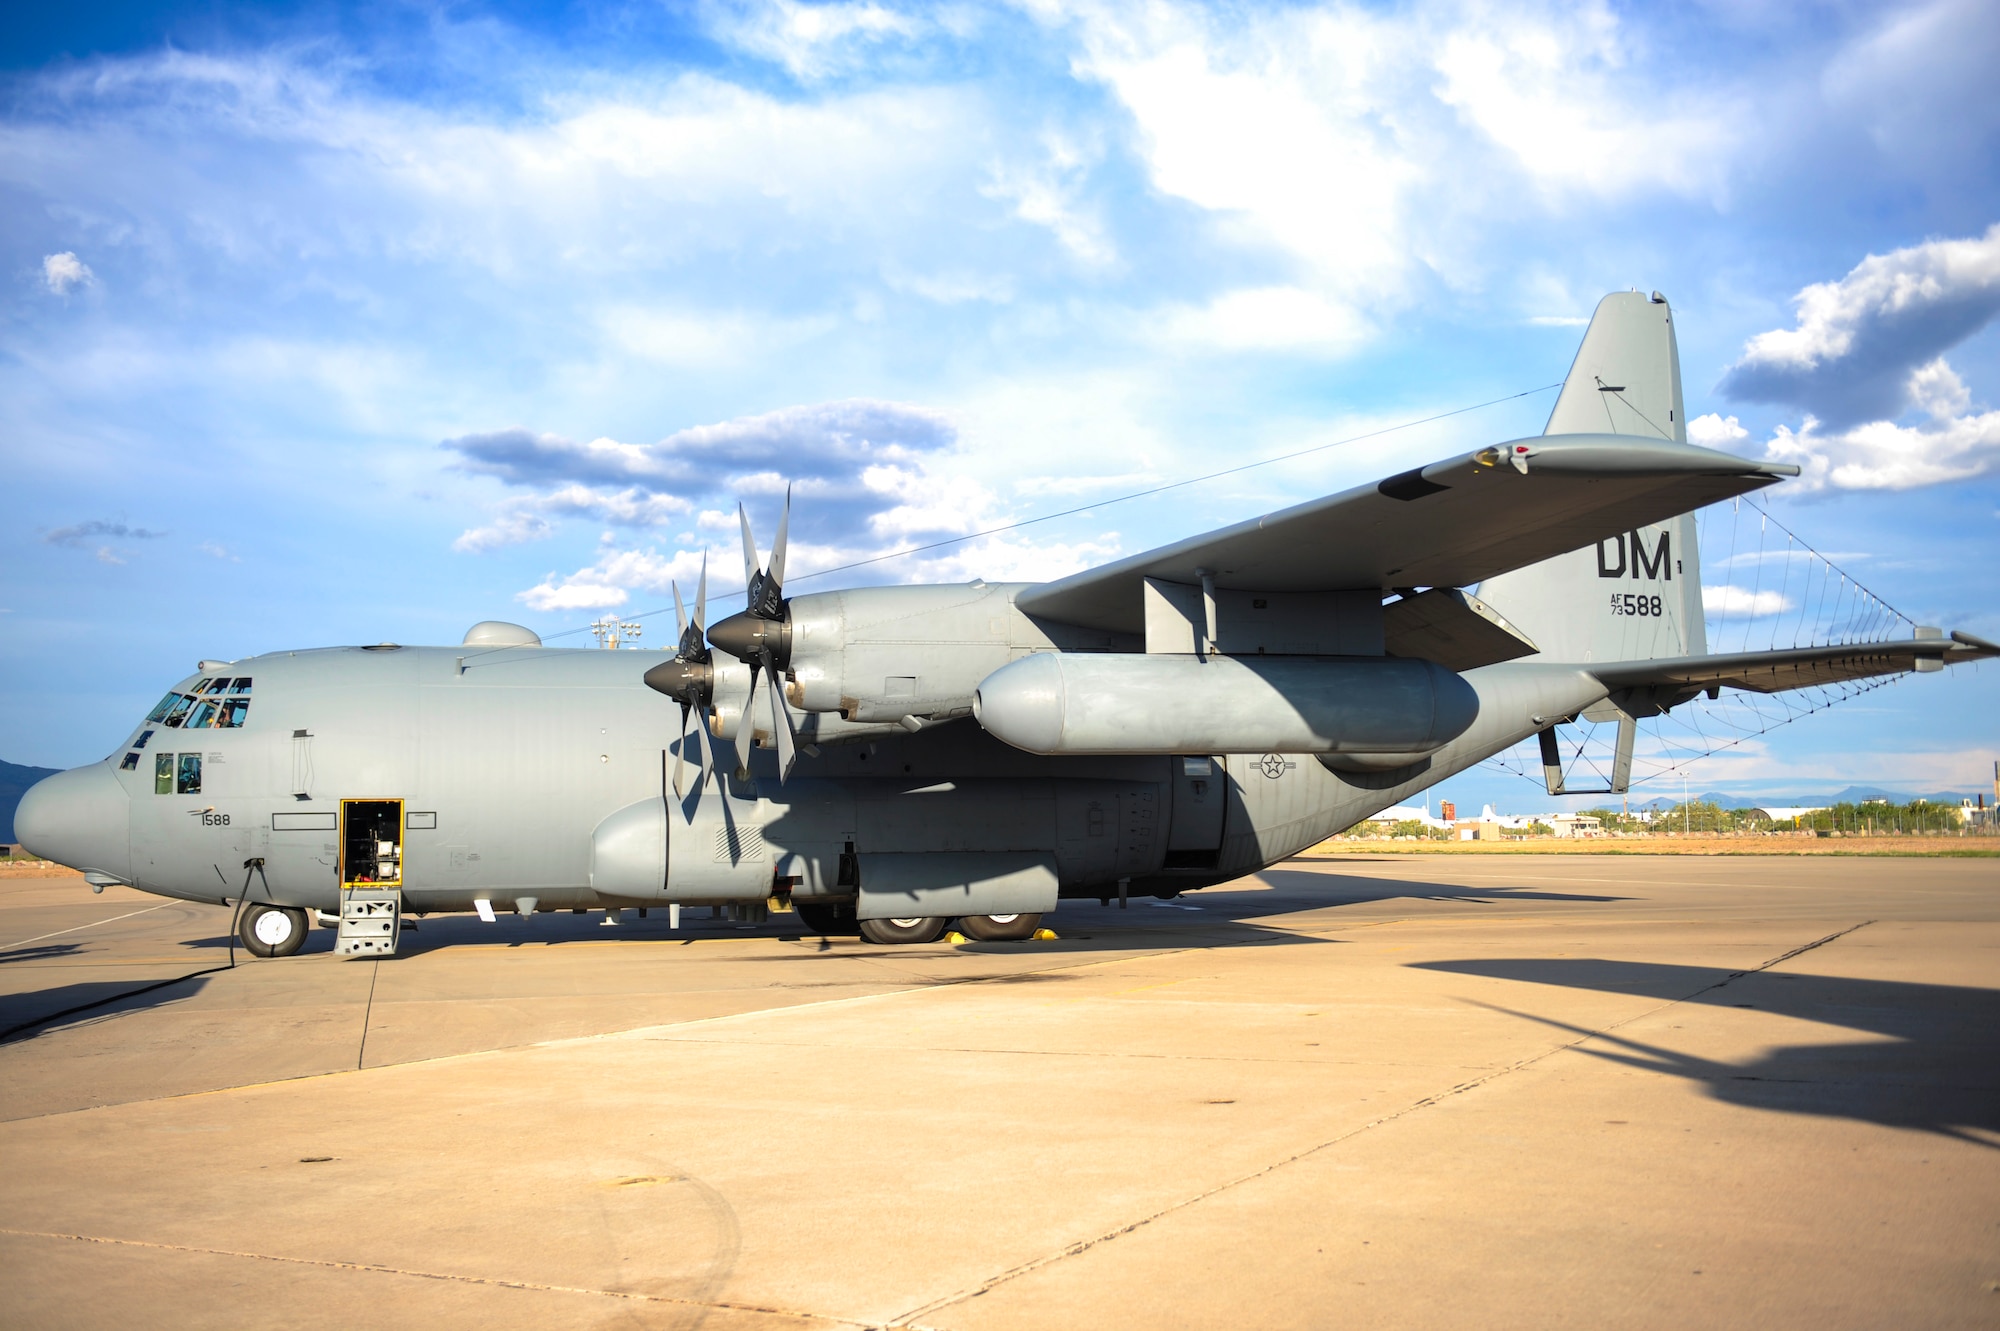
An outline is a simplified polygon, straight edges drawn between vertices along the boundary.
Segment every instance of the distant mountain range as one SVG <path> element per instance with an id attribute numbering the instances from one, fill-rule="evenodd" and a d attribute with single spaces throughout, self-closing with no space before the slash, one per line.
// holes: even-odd
<path id="1" fill-rule="evenodd" d="M 22 796 L 30 786 L 59 770 L 19 765 L 0 761 L 0 842 L 12 843 L 16 840 L 13 826 L 14 814 Z"/>
<path id="2" fill-rule="evenodd" d="M 1740 796 L 1707 791 L 1693 797 L 1696 801 L 1727 809 L 1774 807 L 1827 807 L 1842 803 L 1857 803 L 1877 799 L 1900 805 L 1920 798 L 1934 804 L 1946 804 L 1956 807 L 1971 794 L 1959 792 L 1936 792 L 1922 795 L 1870 786 L 1852 785 L 1838 792 L 1804 795 L 1762 796 Z M 1676 808 L 1681 801 L 1677 798 L 1657 797 L 1635 807 Z"/>

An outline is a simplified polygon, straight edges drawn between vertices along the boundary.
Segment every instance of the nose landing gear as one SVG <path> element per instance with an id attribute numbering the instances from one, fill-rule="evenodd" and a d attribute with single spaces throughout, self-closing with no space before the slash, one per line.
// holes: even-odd
<path id="1" fill-rule="evenodd" d="M 245 907 L 238 925 L 238 936 L 245 949 L 254 956 L 265 958 L 285 957 L 296 954 L 303 946 L 310 927 L 306 911 L 299 908 L 260 904 L 250 904 Z"/>

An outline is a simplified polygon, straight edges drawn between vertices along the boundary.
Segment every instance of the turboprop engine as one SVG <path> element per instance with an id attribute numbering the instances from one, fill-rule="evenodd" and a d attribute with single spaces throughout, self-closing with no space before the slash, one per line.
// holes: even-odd
<path id="1" fill-rule="evenodd" d="M 984 729 L 1015 747 L 1037 754 L 1195 754 L 1265 752 L 1388 756 L 1400 762 L 1421 758 L 1465 732 L 1478 714 L 1478 694 L 1461 676 L 1429 660 L 1382 657 L 1249 657 L 1068 653 L 1038 653 L 1008 664 L 983 680 L 975 696 L 974 712 Z"/>

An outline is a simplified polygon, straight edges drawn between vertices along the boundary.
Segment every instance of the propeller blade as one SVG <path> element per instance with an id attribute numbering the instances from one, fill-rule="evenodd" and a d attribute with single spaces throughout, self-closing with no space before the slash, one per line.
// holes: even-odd
<path id="1" fill-rule="evenodd" d="M 705 599 L 706 595 L 706 566 L 708 555 L 706 550 L 704 550 L 695 603 L 694 624 L 699 633 L 705 636 L 706 626 Z"/>
<path id="2" fill-rule="evenodd" d="M 673 788 L 677 799 L 684 798 L 684 779 L 685 753 L 688 743 L 688 721 L 692 708 L 684 701 L 681 705 L 679 742 L 676 747 L 673 783 Z"/>
<path id="3" fill-rule="evenodd" d="M 743 505 L 739 501 L 739 517 L 743 546 L 746 590 L 754 585 L 759 569 L 759 561 L 750 523 Z"/>
<path id="4" fill-rule="evenodd" d="M 705 708 L 701 725 L 697 727 L 698 746 L 700 761 L 700 778 L 704 784 L 704 789 L 712 778 L 715 768 L 712 749 L 712 737 L 707 722 Z"/>
<path id="5" fill-rule="evenodd" d="M 767 648 L 761 655 L 772 712 L 772 732 L 778 748 L 781 786 L 788 778 L 789 773 L 796 760 L 796 738 L 788 709 L 783 698 L 780 674 L 773 666 L 771 656 Z"/>
<path id="6" fill-rule="evenodd" d="M 740 715 L 735 744 L 739 772 L 748 772 L 754 733 L 754 717 L 757 689 L 759 662 L 754 658 L 748 662 L 750 673 L 749 689 Z"/>
<path id="7" fill-rule="evenodd" d="M 685 636 L 688 624 L 682 599 L 676 581 L 670 583 L 673 594 L 676 613 L 677 635 Z"/>
<path id="8" fill-rule="evenodd" d="M 791 492 L 789 483 L 770 559 L 768 570 L 769 578 L 772 584 L 782 587 L 785 566 Z"/>

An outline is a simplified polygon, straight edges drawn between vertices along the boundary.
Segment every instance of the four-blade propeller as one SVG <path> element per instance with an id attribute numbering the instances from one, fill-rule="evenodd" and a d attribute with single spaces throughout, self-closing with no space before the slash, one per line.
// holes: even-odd
<path id="1" fill-rule="evenodd" d="M 768 694 L 772 733 L 779 752 L 780 781 L 787 779 L 796 759 L 796 736 L 782 693 L 782 672 L 790 662 L 791 624 L 782 589 L 789 521 L 790 493 L 788 489 L 768 565 L 760 568 L 755 541 L 746 511 L 739 502 L 739 521 L 742 535 L 747 589 L 745 611 L 721 621 L 710 630 L 709 642 L 750 665 L 750 684 L 736 738 L 739 769 L 747 769 L 753 735 L 752 717 L 761 673 Z"/>
<path id="2" fill-rule="evenodd" d="M 780 781 L 787 779 L 796 761 L 797 738 L 783 695 L 783 675 L 790 659 L 791 621 L 782 586 L 789 521 L 790 493 L 788 489 L 769 563 L 761 567 L 747 512 L 739 505 L 747 589 L 746 610 L 710 626 L 705 625 L 706 561 L 705 557 L 692 621 L 687 620 L 677 585 L 673 589 L 681 633 L 675 657 L 646 672 L 645 683 L 680 702 L 682 710 L 682 755 L 686 750 L 688 717 L 697 711 L 704 720 L 698 731 L 706 732 L 709 709 L 716 702 L 712 646 L 744 662 L 751 670 L 735 743 L 738 771 L 747 771 L 754 737 L 754 716 L 760 675 L 766 686 L 772 733 L 779 753 Z M 702 777 L 712 772 L 714 757 L 705 732 L 700 737 Z M 682 793 L 682 762 L 677 758 L 675 781 L 676 795 Z"/>

